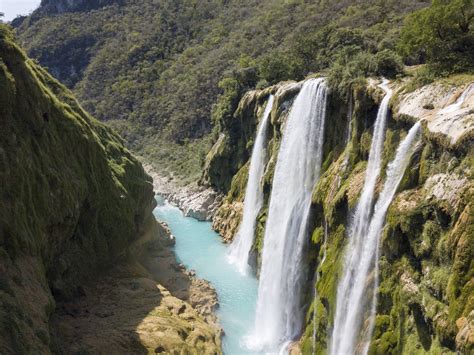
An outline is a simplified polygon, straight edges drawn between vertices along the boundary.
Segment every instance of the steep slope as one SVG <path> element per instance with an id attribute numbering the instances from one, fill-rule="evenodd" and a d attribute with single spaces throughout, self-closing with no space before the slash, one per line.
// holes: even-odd
<path id="1" fill-rule="evenodd" d="M 128 340 L 112 342 L 113 337 L 109 337 L 110 351 L 122 352 L 127 345 L 139 352 L 146 352 L 148 348 L 173 346 L 177 349 L 193 347 L 219 352 L 219 330 L 188 306 L 200 334 L 185 340 L 177 334 L 181 328 L 189 329 L 193 323 L 179 316 L 179 312 L 155 313 L 156 321 L 149 321 L 152 327 L 157 322 L 168 323 L 167 329 L 176 335 L 175 340 L 160 343 L 160 338 L 148 342 L 137 339 L 135 327 L 155 308 L 167 308 L 166 303 L 186 309 L 186 304 L 172 296 L 156 282 L 160 269 L 155 266 L 146 268 L 139 263 L 155 243 L 161 253 L 166 252 L 166 231 L 154 221 L 151 211 L 155 205 L 152 181 L 141 165 L 123 145 L 122 139 L 109 128 L 94 119 L 83 110 L 69 91 L 20 50 L 7 26 L 0 24 L 0 300 L 0 350 L 1 354 L 26 353 L 50 353 L 62 348 L 65 352 L 74 351 L 74 344 L 61 335 L 65 329 L 61 325 L 67 317 L 77 315 L 77 310 L 68 306 L 70 302 L 93 299 L 95 293 L 92 286 L 98 280 L 112 277 L 111 289 L 120 278 L 141 278 L 152 295 L 144 308 L 135 314 L 124 333 Z M 119 267 L 123 271 L 120 277 L 107 276 L 112 266 Z M 85 350 L 103 349 L 107 342 L 95 347 L 85 340 L 82 344 Z M 105 321 L 105 325 L 112 331 L 124 326 Z M 93 318 L 88 324 L 89 330 L 99 326 Z M 125 298 L 124 308 L 114 310 L 119 315 L 129 307 Z M 75 326 L 75 338 L 81 334 Z M 193 338 L 196 344 L 190 345 Z"/>
<path id="2" fill-rule="evenodd" d="M 132 148 L 160 167 L 162 173 L 165 169 L 188 182 L 197 178 L 207 149 L 213 123 L 211 119 L 213 103 L 224 88 L 219 83 L 223 77 L 234 78 L 242 89 L 271 84 L 279 80 L 290 78 L 300 79 L 309 72 L 316 72 L 337 63 L 344 65 L 346 59 L 360 52 L 364 63 L 372 65 L 372 54 L 384 52 L 379 61 L 391 60 L 400 23 L 406 14 L 427 5 L 430 1 L 362 1 L 356 0 L 307 2 L 303 1 L 208 0 L 204 1 L 182 0 L 85 1 L 43 0 L 40 8 L 29 17 L 13 21 L 19 36 L 29 55 L 35 58 L 57 78 L 72 88 L 85 108 L 99 119 L 111 121 Z"/>
<path id="3" fill-rule="evenodd" d="M 474 221 L 472 216 L 473 188 L 473 139 L 474 129 L 472 75 L 461 75 L 437 81 L 412 92 L 410 79 L 399 80 L 389 85 L 395 94 L 390 104 L 392 113 L 388 119 L 382 158 L 382 172 L 375 189 L 377 197 L 381 192 L 386 178 L 388 164 L 394 157 L 396 149 L 415 121 L 422 121 L 422 142 L 411 159 L 388 211 L 381 234 L 379 268 L 379 283 L 374 332 L 368 353 L 396 354 L 401 353 L 469 353 L 473 348 L 473 265 Z M 333 89 L 330 94 L 327 115 L 322 176 L 313 191 L 311 229 L 303 259 L 306 277 L 304 298 L 307 311 L 302 337 L 294 346 L 306 353 L 324 353 L 330 344 L 335 315 L 337 286 L 342 273 L 342 264 L 348 236 L 347 228 L 362 189 L 375 118 L 383 93 L 375 85 L 375 79 L 357 83 L 344 95 Z M 248 171 L 248 159 L 256 126 L 270 94 L 275 96 L 267 147 L 270 155 L 266 164 L 263 186 L 265 201 L 257 219 L 256 240 L 252 251 L 257 266 L 260 261 L 273 172 L 281 140 L 282 129 L 295 96 L 301 88 L 301 82 L 283 82 L 266 89 L 247 92 L 241 99 L 235 112 L 221 116 L 219 139 L 208 154 L 203 181 L 228 194 L 214 218 L 214 227 L 226 240 L 232 240 L 239 225 Z M 373 279 L 372 273 L 368 279 L 367 288 Z"/>

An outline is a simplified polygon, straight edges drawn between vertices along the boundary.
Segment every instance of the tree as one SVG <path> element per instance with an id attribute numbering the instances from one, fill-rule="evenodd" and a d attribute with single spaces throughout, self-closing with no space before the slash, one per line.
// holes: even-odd
<path id="1" fill-rule="evenodd" d="M 472 70 L 474 66 L 474 32 L 472 26 L 474 15 L 474 0 L 433 0 L 431 6 L 413 13 L 406 18 L 398 45 L 398 49 L 408 64 L 427 63 L 437 71 L 446 73 Z"/>

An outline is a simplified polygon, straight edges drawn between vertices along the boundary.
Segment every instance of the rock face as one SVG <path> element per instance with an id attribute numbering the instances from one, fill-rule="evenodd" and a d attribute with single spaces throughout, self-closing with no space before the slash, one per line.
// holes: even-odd
<path id="1" fill-rule="evenodd" d="M 369 353 L 397 354 L 424 351 L 432 353 L 470 352 L 473 348 L 471 319 L 474 293 L 472 255 L 474 249 L 473 190 L 473 109 L 474 77 L 465 75 L 461 81 L 458 77 L 445 79 L 408 93 L 409 83 L 401 81 L 391 85 L 396 94 L 391 102 L 392 112 L 387 123 L 382 161 L 382 173 L 376 188 L 376 194 L 381 192 L 388 164 L 394 156 L 396 148 L 414 122 L 422 119 L 423 135 L 421 145 L 413 156 L 387 214 L 385 227 L 382 232 L 379 271 L 380 282 L 375 327 Z M 309 275 L 319 275 L 317 284 L 309 277 L 305 285 L 305 298 L 307 309 L 305 329 L 298 344 L 291 345 L 294 352 L 322 354 L 327 347 L 336 309 L 336 292 L 347 239 L 347 225 L 363 185 L 374 120 L 383 95 L 377 87 L 377 80 L 371 79 L 365 84 L 356 84 L 346 96 L 332 90 L 328 102 L 322 175 L 313 191 L 312 204 L 311 232 L 304 259 Z M 258 217 L 253 251 L 258 260 L 261 252 L 273 172 L 287 112 L 302 83 L 282 83 L 264 90 L 247 92 L 242 98 L 233 115 L 221 118 L 232 122 L 223 123 L 219 138 L 208 155 L 203 180 L 226 195 L 214 218 L 213 225 L 226 241 L 232 240 L 239 226 L 248 172 L 248 158 L 252 148 L 256 126 L 270 92 L 277 97 L 271 115 L 271 126 L 267 144 L 268 156 L 263 183 L 265 201 Z M 233 121 L 241 123 L 243 130 L 234 132 Z M 327 235 L 327 244 L 323 246 L 325 231 Z M 325 253 L 326 263 L 319 265 Z M 227 186 L 221 182 L 231 180 Z"/>
<path id="2" fill-rule="evenodd" d="M 122 144 L 122 139 L 111 130 L 88 115 L 69 92 L 42 68 L 27 58 L 14 42 L 12 33 L 6 26 L 0 24 L 0 230 L 0 354 L 50 353 L 54 352 L 73 353 L 86 351 L 119 353 L 136 352 L 163 352 L 172 349 L 200 349 L 204 352 L 220 353 L 220 332 L 210 311 L 215 304 L 215 294 L 210 286 L 192 278 L 177 266 L 167 242 L 162 241 L 165 229 L 157 225 L 151 212 L 155 205 L 152 181 L 141 165 Z M 152 251 L 164 254 L 167 265 L 160 270 L 145 262 Z M 159 283 L 157 275 L 161 276 L 169 289 Z"/>
<path id="3" fill-rule="evenodd" d="M 217 303 L 216 291 L 206 282 L 193 277 L 176 263 L 175 256 L 171 249 L 169 232 L 162 226 L 152 220 L 148 231 L 132 245 L 131 249 L 135 258 L 118 264 L 109 272 L 83 287 L 83 293 L 80 297 L 68 302 L 59 302 L 51 321 L 55 338 L 62 340 L 57 346 L 60 353 L 86 352 L 91 353 L 187 353 L 198 352 L 208 354 L 220 354 L 220 329 L 217 324 L 213 311 Z"/>
<path id="4" fill-rule="evenodd" d="M 396 111 L 399 115 L 405 115 L 411 117 L 415 120 L 426 120 L 428 131 L 434 135 L 439 137 L 448 147 L 458 146 L 473 139 L 474 131 L 474 83 L 468 82 L 462 86 L 454 84 L 440 83 L 429 84 L 413 92 L 402 96 L 397 106 Z"/>
<path id="5" fill-rule="evenodd" d="M 202 221 L 211 221 L 220 203 L 220 198 L 219 194 L 210 188 L 201 187 L 196 188 L 190 187 L 186 187 L 177 191 L 176 193 L 171 194 L 167 197 L 170 203 L 174 204 L 182 210 L 186 216 L 192 217 Z"/>
<path id="6" fill-rule="evenodd" d="M 145 169 L 154 178 L 154 188 L 157 194 L 168 200 L 171 204 L 175 205 L 182 210 L 185 216 L 192 217 L 201 221 L 211 221 L 217 210 L 222 200 L 222 195 L 210 187 L 191 185 L 182 187 L 174 184 L 167 178 L 165 178 L 156 173 L 151 165 L 145 165 Z"/>

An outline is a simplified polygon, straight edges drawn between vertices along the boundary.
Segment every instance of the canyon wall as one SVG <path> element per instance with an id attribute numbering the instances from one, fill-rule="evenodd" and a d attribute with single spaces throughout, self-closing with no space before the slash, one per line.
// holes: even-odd
<path id="1" fill-rule="evenodd" d="M 136 158 L 124 147 L 122 139 L 112 130 L 94 119 L 82 109 L 71 93 L 26 55 L 17 45 L 9 28 L 0 23 L 0 350 L 1 354 L 92 352 L 164 352 L 171 349 L 199 349 L 207 353 L 220 353 L 220 331 L 210 311 L 193 300 L 199 280 L 191 278 L 176 262 L 170 249 L 169 232 L 155 221 L 152 211 L 155 205 L 152 181 Z M 215 293 L 209 285 L 202 285 L 209 295 L 215 298 Z"/>

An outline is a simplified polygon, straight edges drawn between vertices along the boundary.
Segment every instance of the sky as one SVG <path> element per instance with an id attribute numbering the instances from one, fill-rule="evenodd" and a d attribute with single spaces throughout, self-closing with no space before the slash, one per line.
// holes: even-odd
<path id="1" fill-rule="evenodd" d="M 41 0 L 0 0 L 0 12 L 2 12 L 6 15 L 3 17 L 3 21 L 8 22 L 15 18 L 16 16 L 21 15 L 26 15 L 30 13 L 39 6 Z"/>

